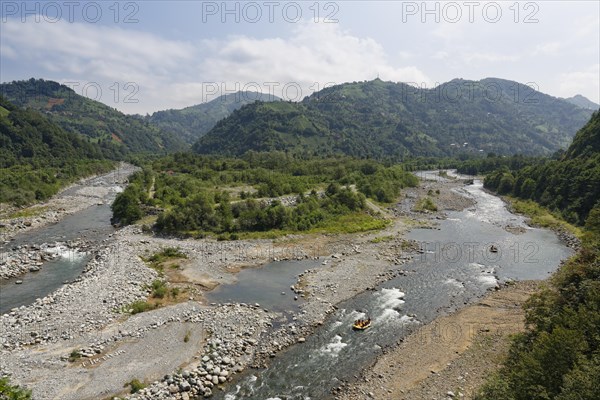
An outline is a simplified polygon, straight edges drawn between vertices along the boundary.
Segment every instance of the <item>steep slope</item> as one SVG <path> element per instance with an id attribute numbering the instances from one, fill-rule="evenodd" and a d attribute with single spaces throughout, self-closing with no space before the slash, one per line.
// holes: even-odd
<path id="1" fill-rule="evenodd" d="M 43 115 L 32 110 L 23 110 L 15 106 L 0 96 L 0 167 L 7 167 L 27 159 L 42 159 L 49 163 L 53 163 L 53 160 L 71 158 L 102 158 L 98 147 L 90 143 L 78 135 L 66 132 L 56 125 L 47 120 Z"/>
<path id="2" fill-rule="evenodd" d="M 596 111 L 592 116 L 588 123 L 577 133 L 571 145 L 561 160 L 549 160 L 543 163 L 538 163 L 516 170 L 502 169 L 488 175 L 485 180 L 485 185 L 488 189 L 496 191 L 502 194 L 510 194 L 523 199 L 531 199 L 559 213 L 569 222 L 583 225 L 594 206 L 600 207 L 600 112 Z"/>
<path id="3" fill-rule="evenodd" d="M 156 112 L 147 118 L 148 122 L 166 131 L 172 132 L 184 140 L 191 145 L 198 139 L 203 136 L 215 126 L 218 121 L 228 116 L 234 111 L 245 105 L 258 101 L 263 101 L 267 102 L 280 100 L 277 96 L 253 92 L 244 91 L 235 93 L 223 95 L 209 102 L 204 103 L 178 110 L 174 109 Z"/>
<path id="4" fill-rule="evenodd" d="M 33 109 L 43 113 L 52 121 L 67 131 L 79 134 L 98 144 L 106 156 L 117 158 L 132 152 L 142 152 L 161 153 L 182 150 L 186 147 L 182 140 L 170 133 L 151 125 L 140 116 L 126 115 L 97 101 L 92 100 L 78 94 L 66 86 L 50 81 L 30 79 L 31 80 L 0 84 L 0 92 L 7 100 L 20 107 Z"/>
<path id="5" fill-rule="evenodd" d="M 569 98 L 565 98 L 564 100 L 572 104 L 579 106 L 579 107 L 594 110 L 598 110 L 600 107 L 600 105 L 593 102 L 587 98 L 579 94 Z"/>
<path id="6" fill-rule="evenodd" d="M 325 89 L 306 98 L 300 103 L 253 103 L 233 112 L 231 116 L 221 121 L 192 147 L 199 153 L 238 155 L 248 151 L 284 150 L 301 154 L 318 155 L 342 153 L 359 157 L 400 158 L 410 155 L 455 155 L 464 152 L 547 154 L 568 146 L 575 132 L 588 120 L 591 112 L 518 83 L 499 79 L 490 78 L 479 81 L 454 80 L 432 89 L 417 88 L 401 83 L 384 82 L 378 79 L 373 81 L 343 84 Z"/>
<path id="7" fill-rule="evenodd" d="M 596 111 L 587 125 L 578 132 L 573 143 L 562 160 L 549 162 L 545 166 L 528 167 L 516 172 L 500 171 L 485 178 L 487 186 L 492 186 L 497 180 L 509 182 L 514 174 L 526 185 L 536 190 L 526 197 L 560 212 L 570 220 L 581 225 L 581 249 L 561 266 L 538 293 L 534 294 L 524 305 L 527 331 L 514 337 L 501 369 L 490 377 L 474 400 L 496 399 L 519 400 L 540 399 L 559 400 L 600 398 L 600 342 L 598 334 L 600 327 L 600 149 L 597 142 L 600 137 L 600 112 Z M 526 202 L 524 207 L 535 220 L 549 225 L 556 218 L 533 204 Z M 524 198 L 523 192 L 516 194 Z M 513 193 L 519 186 L 514 185 Z"/>
<path id="8" fill-rule="evenodd" d="M 29 203 L 35 200 L 44 200 L 56 192 L 62 185 L 87 174 L 104 171 L 111 167 L 112 163 L 102 159 L 102 153 L 97 144 L 92 144 L 77 134 L 66 132 L 37 111 L 20 109 L 0 96 L 0 203 L 9 202 L 19 205 Z"/>
<path id="9" fill-rule="evenodd" d="M 592 157 L 600 154 L 600 111 L 596 111 L 590 120 L 575 136 L 571 145 L 568 149 L 566 155 L 568 158 L 585 157 Z"/>

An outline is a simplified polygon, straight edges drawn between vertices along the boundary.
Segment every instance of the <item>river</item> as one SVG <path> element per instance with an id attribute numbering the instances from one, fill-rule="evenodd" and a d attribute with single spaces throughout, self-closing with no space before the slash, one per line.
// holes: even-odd
<path id="1" fill-rule="evenodd" d="M 481 182 L 477 181 L 472 185 L 464 187 L 464 194 L 476 200 L 476 206 L 460 212 L 448 212 L 448 218 L 439 222 L 439 229 L 413 229 L 407 237 L 421 242 L 423 253 L 402 268 L 410 272 L 386 282 L 373 291 L 364 292 L 338 306 L 338 310 L 302 344 L 293 346 L 273 359 L 267 369 L 248 372 L 223 392 L 217 393 L 216 398 L 229 400 L 248 399 L 324 399 L 330 397 L 330 391 L 343 380 L 350 380 L 363 369 L 372 364 L 383 348 L 393 345 L 420 325 L 430 322 L 436 317 L 456 310 L 484 295 L 486 291 L 507 280 L 544 279 L 557 268 L 561 260 L 569 256 L 571 252 L 552 231 L 527 227 L 522 217 L 510 213 L 500 199 L 483 191 Z M 452 340 L 473 327 L 447 326 L 440 333 L 441 340 Z M 373 319 L 372 327 L 365 331 L 357 332 L 351 329 L 352 322 L 367 315 Z M 254 282 L 268 281 L 261 269 L 250 270 Z M 503 229 L 507 224 L 521 229 L 523 233 L 515 234 Z M 245 291 L 240 285 L 237 297 L 252 302 L 251 296 L 244 297 Z M 261 304 L 272 307 L 278 300 L 274 295 L 270 302 L 263 298 Z M 299 270 L 310 267 L 311 263 L 300 261 L 294 269 Z M 492 244 L 499 248 L 497 253 L 489 252 Z M 235 285 L 228 291 L 235 292 Z M 253 291 L 262 292 L 254 286 Z"/>
<path id="2" fill-rule="evenodd" d="M 7 252 L 13 247 L 27 245 L 38 245 L 68 242 L 72 240 L 83 239 L 93 248 L 115 231 L 110 222 L 112 214 L 110 206 L 117 194 L 123 190 L 126 177 L 136 169 L 130 165 L 126 165 L 104 175 L 86 180 L 84 184 L 78 184 L 61 192 L 59 196 L 77 196 L 82 195 L 90 188 L 101 188 L 104 195 L 96 201 L 98 205 L 93 205 L 75 213 L 64 217 L 57 223 L 40 227 L 17 235 L 13 240 L 0 246 L 0 252 Z M 31 304 L 38 298 L 42 298 L 51 293 L 63 285 L 65 281 L 71 281 L 78 278 L 90 258 L 88 253 L 63 246 L 52 247 L 59 257 L 45 262 L 39 272 L 28 273 L 17 278 L 0 281 L 0 314 L 6 313 L 13 308 Z M 15 281 L 23 281 L 18 286 Z"/>
<path id="3" fill-rule="evenodd" d="M 437 316 L 454 311 L 484 295 L 486 291 L 507 280 L 544 279 L 572 252 L 551 231 L 527 227 L 522 217 L 510 213 L 500 199 L 483 191 L 481 181 L 460 189 L 477 202 L 475 206 L 460 212 L 448 212 L 447 219 L 439 221 L 438 229 L 414 229 L 406 236 L 421 243 L 423 253 L 402 267 L 408 273 L 381 284 L 376 291 L 367 291 L 339 305 L 337 311 L 302 344 L 293 346 L 272 359 L 268 369 L 248 371 L 223 391 L 215 394 L 216 398 L 231 400 L 248 399 L 325 399 L 341 380 L 350 380 L 363 369 L 371 365 L 384 348 L 393 345 L 420 325 L 430 322 Z M 221 287 L 207 297 L 213 301 L 235 301 L 260 304 L 267 308 L 290 313 L 297 312 L 298 303 L 290 295 L 289 286 L 295 283 L 299 272 L 319 266 L 320 262 L 313 260 L 272 263 L 264 267 L 242 271 L 236 284 Z M 42 271 L 22 276 L 23 284 L 17 286 L 11 281 L 0 282 L 0 314 L 14 307 L 30 304 L 37 298 L 47 295 L 62 285 L 63 281 L 77 279 L 90 256 L 68 251 L 65 256 L 44 265 Z M 67 241 L 85 235 L 86 240 L 101 242 L 111 233 L 109 204 L 122 186 L 109 182 L 111 188 L 100 206 L 92 206 L 65 218 L 58 223 L 35 230 L 16 238 L 8 246 L 55 241 Z M 367 315 L 373 319 L 373 326 L 366 331 L 354 332 L 351 328 L 352 322 Z M 468 327 L 453 326 L 440 333 L 449 341 Z M 421 173 L 422 178 L 444 179 L 432 173 Z M 515 234 L 503 229 L 507 224 L 523 233 Z M 488 251 L 493 243 L 498 249 L 497 254 Z"/>

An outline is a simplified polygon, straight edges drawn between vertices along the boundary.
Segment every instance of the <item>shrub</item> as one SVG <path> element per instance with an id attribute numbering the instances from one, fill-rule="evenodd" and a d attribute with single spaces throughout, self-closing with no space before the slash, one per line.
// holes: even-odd
<path id="1" fill-rule="evenodd" d="M 427 197 L 424 198 L 418 201 L 414 208 L 415 211 L 425 211 L 425 210 L 434 212 L 437 211 L 437 207 L 431 198 Z"/>
<path id="2" fill-rule="evenodd" d="M 154 298 L 158 298 L 160 299 L 164 298 L 167 292 L 166 282 L 159 280 L 154 280 L 151 285 L 152 292 L 151 296 Z"/>
<path id="3" fill-rule="evenodd" d="M 131 314 L 136 314 L 151 310 L 156 308 L 157 306 L 151 304 L 145 301 L 139 300 L 141 301 L 136 301 L 131 304 L 130 306 L 124 308 L 128 310 L 130 309 L 131 310 Z"/>
<path id="4" fill-rule="evenodd" d="M 141 382 L 137 379 L 133 379 L 132 381 L 124 385 L 126 388 L 126 386 L 130 386 L 131 387 L 131 391 L 129 392 L 132 394 L 136 393 L 142 389 L 146 387 L 146 385 Z"/>
<path id="5" fill-rule="evenodd" d="M 0 399 L 5 400 L 27 400 L 31 399 L 31 392 L 32 391 L 20 388 L 18 385 L 11 385 L 8 377 L 0 378 Z"/>
<path id="6" fill-rule="evenodd" d="M 81 355 L 79 351 L 75 350 L 74 350 L 70 353 L 69 357 L 69 361 L 72 362 L 76 361 L 77 359 L 81 358 Z"/>

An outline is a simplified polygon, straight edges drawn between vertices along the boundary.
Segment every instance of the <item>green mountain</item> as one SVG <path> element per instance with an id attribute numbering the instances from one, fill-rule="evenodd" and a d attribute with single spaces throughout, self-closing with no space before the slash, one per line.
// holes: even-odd
<path id="1" fill-rule="evenodd" d="M 104 155 L 114 158 L 119 158 L 129 153 L 138 152 L 163 153 L 182 150 L 187 147 L 182 140 L 172 133 L 164 131 L 150 124 L 142 116 L 127 115 L 101 103 L 87 98 L 78 94 L 68 87 L 52 81 L 30 79 L 30 80 L 0 84 L 0 92 L 7 100 L 20 107 L 33 109 L 42 113 L 66 131 L 79 134 L 91 141 L 98 144 Z"/>
<path id="2" fill-rule="evenodd" d="M 564 100 L 572 104 L 579 106 L 579 107 L 588 109 L 593 110 L 598 110 L 600 107 L 600 105 L 593 102 L 587 98 L 579 94 L 569 98 L 565 98 Z"/>
<path id="3" fill-rule="evenodd" d="M 78 134 L 66 132 L 37 111 L 19 108 L 0 96 L 0 203 L 7 202 L 20 205 L 48 198 L 65 184 L 85 175 L 107 171 L 113 163 L 103 159 L 102 152 L 99 146 L 90 142 Z"/>
<path id="4" fill-rule="evenodd" d="M 275 96 L 261 93 L 245 91 L 241 91 L 236 93 L 228 94 L 219 97 L 209 102 L 204 103 L 178 110 L 174 109 L 156 112 L 146 118 L 150 123 L 166 131 L 172 132 L 184 140 L 191 145 L 215 126 L 218 121 L 228 116 L 234 111 L 245 105 L 258 101 L 268 102 L 282 100 Z"/>
<path id="5" fill-rule="evenodd" d="M 578 157 L 592 157 L 600 154 L 600 110 L 595 112 L 589 122 L 580 130 L 576 134 L 571 145 L 567 150 L 566 157 L 570 159 Z"/>
<path id="6" fill-rule="evenodd" d="M 399 159 L 411 155 L 434 156 L 449 156 L 465 153 L 494 152 L 500 154 L 549 154 L 561 148 L 566 148 L 576 132 L 589 118 L 592 112 L 513 81 L 491 78 L 478 81 L 456 79 L 432 89 L 417 88 L 401 83 L 384 82 L 378 79 L 373 81 L 348 83 L 327 88 L 308 97 L 299 103 L 282 102 L 249 104 L 233 112 L 231 116 L 219 122 L 209 133 L 194 144 L 193 149 L 200 154 L 240 155 L 250 150 L 259 151 L 282 150 L 299 154 L 316 155 L 346 154 L 359 157 L 388 158 Z"/>

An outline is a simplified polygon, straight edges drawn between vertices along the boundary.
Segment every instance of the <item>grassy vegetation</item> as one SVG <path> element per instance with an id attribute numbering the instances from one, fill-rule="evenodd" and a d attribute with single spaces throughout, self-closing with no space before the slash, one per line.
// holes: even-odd
<path id="1" fill-rule="evenodd" d="M 157 299 L 162 299 L 167 295 L 168 291 L 167 285 L 164 281 L 160 280 L 157 279 L 152 282 L 151 287 L 151 297 Z"/>
<path id="2" fill-rule="evenodd" d="M 148 311 L 155 309 L 159 307 L 159 303 L 153 303 L 146 301 L 140 300 L 132 303 L 132 304 L 123 307 L 122 312 L 128 312 L 132 314 L 132 315 Z"/>
<path id="3" fill-rule="evenodd" d="M 146 258 L 142 257 L 143 260 L 148 263 L 150 267 L 156 270 L 160 273 L 164 273 L 164 265 L 167 261 L 176 260 L 186 259 L 188 258 L 186 254 L 182 252 L 180 248 L 176 247 L 168 247 Z M 178 268 L 177 263 L 170 266 L 172 267 L 177 266 L 173 269 Z"/>
<path id="4" fill-rule="evenodd" d="M 43 207 L 30 207 L 10 213 L 4 217 L 10 219 L 19 218 L 25 218 L 34 217 L 42 214 L 49 208 L 45 206 Z"/>
<path id="5" fill-rule="evenodd" d="M 324 224 L 320 227 L 316 227 L 308 231 L 308 233 L 323 233 L 346 234 L 372 231 L 384 229 L 390 224 L 390 221 L 369 215 L 365 213 L 354 213 L 341 216 Z"/>
<path id="6" fill-rule="evenodd" d="M 423 212 L 427 211 L 434 212 L 438 210 L 438 209 L 432 198 L 428 197 L 424 197 L 417 202 L 414 207 L 413 210 L 419 212 Z"/>
<path id="7" fill-rule="evenodd" d="M 553 229 L 562 229 L 580 238 L 582 237 L 583 233 L 582 229 L 567 222 L 556 213 L 553 213 L 546 208 L 541 206 L 532 200 L 522 200 L 509 196 L 504 197 L 509 203 L 511 209 L 515 212 L 529 217 L 532 224 L 536 226 Z"/>
<path id="8" fill-rule="evenodd" d="M 386 228 L 391 222 L 362 212 L 349 214 L 327 220 L 318 226 L 302 232 L 304 234 L 347 234 L 374 231 L 380 230 Z M 292 230 L 276 230 L 249 232 L 242 232 L 236 235 L 236 239 L 244 240 L 245 239 L 277 239 L 291 234 L 298 233 L 298 231 Z"/>
<path id="9" fill-rule="evenodd" d="M 392 240 L 396 237 L 392 235 L 387 235 L 385 236 L 381 236 L 374 238 L 369 241 L 372 243 L 376 243 L 387 242 Z"/>
<path id="10" fill-rule="evenodd" d="M 130 393 L 132 394 L 136 393 L 142 389 L 146 387 L 147 386 L 137 379 L 133 379 L 133 380 L 125 384 L 124 387 L 130 386 L 131 388 Z"/>
<path id="11" fill-rule="evenodd" d="M 155 279 L 147 288 L 150 292 L 149 296 L 147 300 L 139 300 L 121 308 L 120 312 L 135 314 L 153 310 L 162 306 L 180 301 L 186 292 L 178 287 L 170 287 L 166 281 L 159 279 Z"/>
<path id="12" fill-rule="evenodd" d="M 449 176 L 447 171 L 445 170 L 440 170 L 438 173 L 439 176 L 448 179 L 455 179 L 455 177 Z"/>
<path id="13" fill-rule="evenodd" d="M 17 385 L 12 385 L 8 377 L 0 378 L 0 399 L 5 400 L 28 400 L 32 398 L 30 390 L 26 390 Z"/>
<path id="14" fill-rule="evenodd" d="M 69 358 L 69 362 L 74 362 L 82 357 L 79 351 L 78 350 L 74 350 L 70 353 Z"/>

